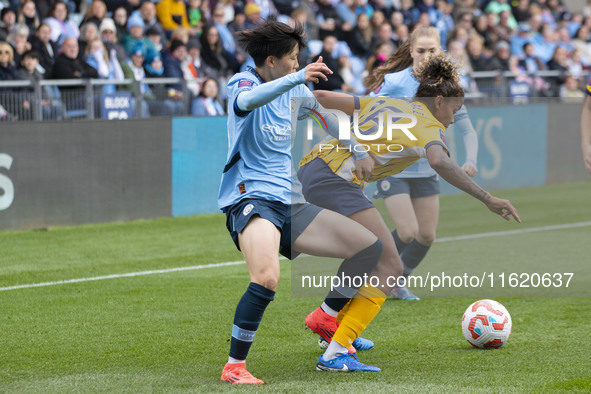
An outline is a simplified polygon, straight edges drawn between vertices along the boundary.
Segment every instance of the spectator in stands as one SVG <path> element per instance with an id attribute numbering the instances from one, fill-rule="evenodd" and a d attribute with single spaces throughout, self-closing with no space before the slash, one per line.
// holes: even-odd
<path id="1" fill-rule="evenodd" d="M 453 11 L 453 4 L 448 3 L 444 0 L 437 0 L 437 10 L 436 19 L 433 24 L 440 34 L 442 47 L 446 47 L 447 45 L 449 33 L 453 30 L 454 26 L 454 21 L 451 15 Z M 472 24 L 471 22 L 470 28 L 471 32 L 473 29 Z M 408 34 L 408 27 L 407 30 L 407 36 Z"/>
<path id="2" fill-rule="evenodd" d="M 583 73 L 584 67 L 581 61 L 582 53 L 576 48 L 571 54 L 571 56 L 567 58 L 568 68 L 568 72 L 576 78 L 579 78 Z"/>
<path id="3" fill-rule="evenodd" d="M 330 1 L 331 0 L 317 0 L 318 12 L 316 18 L 319 23 L 319 39 L 323 40 L 326 35 L 333 35 L 339 39 L 342 39 L 342 28 L 344 21 L 340 17 L 336 9 Z"/>
<path id="4" fill-rule="evenodd" d="M 197 116 L 222 116 L 226 114 L 219 100 L 218 95 L 219 90 L 218 83 L 214 78 L 207 78 L 202 83 L 198 97 L 192 101 L 191 114 Z"/>
<path id="5" fill-rule="evenodd" d="M 344 23 L 347 23 L 352 26 L 355 26 L 357 17 L 355 2 L 355 0 L 343 0 L 345 1 L 340 1 L 336 4 L 335 8 L 338 15 Z M 359 12 L 365 14 L 370 16 L 367 12 Z"/>
<path id="6" fill-rule="evenodd" d="M 573 44 L 569 33 L 567 28 L 566 27 L 562 27 L 557 30 L 556 34 L 558 38 L 558 40 L 557 45 L 561 46 L 566 49 L 569 54 L 573 52 L 575 48 Z"/>
<path id="7" fill-rule="evenodd" d="M 224 12 L 224 19 L 223 23 L 228 24 L 234 20 L 237 11 L 234 7 L 238 5 L 235 0 L 218 0 L 217 5 L 222 5 Z M 293 5 L 290 0 L 285 1 L 290 3 L 285 6 L 280 13 L 284 15 L 289 15 L 294 10 Z M 274 1 L 274 3 L 277 8 L 281 1 Z"/>
<path id="8" fill-rule="evenodd" d="M 117 31 L 116 30 L 117 41 L 121 43 L 123 42 L 123 39 L 127 33 L 127 29 L 128 13 L 125 7 L 122 6 L 115 9 L 113 13 L 113 18 Z"/>
<path id="9" fill-rule="evenodd" d="M 165 47 L 162 43 L 161 38 L 162 40 L 162 37 L 158 30 L 153 27 L 146 29 L 145 33 L 145 37 L 149 39 L 152 43 L 154 47 L 157 52 L 161 52 Z"/>
<path id="10" fill-rule="evenodd" d="M 556 46 L 552 58 L 547 63 L 547 69 L 555 71 L 560 72 L 560 76 L 545 78 L 551 85 L 552 92 L 554 97 L 558 96 L 560 87 L 565 81 L 565 76 L 568 71 L 569 65 L 567 59 L 567 50 L 560 46 Z"/>
<path id="11" fill-rule="evenodd" d="M 462 18 L 465 14 L 477 16 L 481 15 L 482 12 L 476 4 L 474 0 L 457 0 L 453 2 L 454 7 L 452 13 L 454 19 L 456 23 L 460 22 Z"/>
<path id="12" fill-rule="evenodd" d="M 381 42 L 375 47 L 373 55 L 368 58 L 366 65 L 366 72 L 370 74 L 378 67 L 384 64 L 388 58 L 394 51 L 392 45 L 388 42 Z"/>
<path id="13" fill-rule="evenodd" d="M 93 0 L 90 4 L 86 12 L 80 25 L 90 22 L 94 23 L 98 29 L 102 23 L 103 19 L 107 17 L 107 8 L 105 3 L 101 0 Z"/>
<path id="14" fill-rule="evenodd" d="M 204 25 L 208 24 L 207 23 L 207 19 L 205 15 L 202 10 L 203 3 L 202 0 L 188 0 L 187 7 L 187 16 L 190 27 L 191 35 L 194 36 L 198 36 L 202 33 Z M 224 16 L 222 19 L 225 25 L 225 6 L 220 3 L 217 4 L 222 8 L 222 13 Z M 218 16 L 218 21 L 220 20 Z"/>
<path id="15" fill-rule="evenodd" d="M 118 60 L 116 58 L 112 58 L 106 49 L 103 42 L 98 37 L 88 43 L 85 53 L 85 59 L 86 63 L 97 70 L 98 76 L 101 79 L 114 80 L 120 80 L 124 79 L 124 76 Z M 115 85 L 103 85 L 103 93 L 109 94 L 114 93 L 116 89 Z"/>
<path id="16" fill-rule="evenodd" d="M 590 31 L 586 26 L 581 26 L 577 31 L 573 40 L 573 44 L 575 48 L 581 51 L 581 62 L 587 67 L 591 65 L 591 43 L 588 39 Z"/>
<path id="17" fill-rule="evenodd" d="M 236 55 L 236 44 L 232 33 L 224 22 L 224 6 L 220 4 L 213 8 L 212 15 L 212 20 L 213 24 L 217 29 L 218 33 L 219 33 L 223 48 L 232 55 Z"/>
<path id="18" fill-rule="evenodd" d="M 144 36 L 144 22 L 139 14 L 132 14 L 132 15 L 127 22 L 128 33 L 124 37 L 122 44 L 128 56 L 137 43 L 142 43 L 147 54 L 152 53 L 157 51 L 154 46 L 150 40 Z"/>
<path id="19" fill-rule="evenodd" d="M 35 118 L 33 115 L 36 108 L 31 104 L 30 95 L 33 92 L 35 84 L 44 79 L 44 75 L 38 71 L 39 60 L 37 52 L 33 50 L 29 50 L 22 55 L 20 65 L 17 71 L 18 79 L 31 81 L 32 85 L 24 90 L 23 94 L 22 109 L 21 113 L 23 119 L 31 120 Z M 42 119 L 61 119 L 62 107 L 61 103 L 52 101 L 47 92 L 52 88 L 46 85 L 42 91 L 42 98 L 41 102 L 42 114 Z"/>
<path id="20" fill-rule="evenodd" d="M 404 24 L 415 27 L 414 26 L 418 21 L 420 15 L 420 11 L 415 6 L 413 0 L 400 0 L 400 11 L 403 15 L 404 19 Z"/>
<path id="21" fill-rule="evenodd" d="M 62 44 L 61 52 L 56 59 L 52 75 L 52 79 L 75 79 L 98 78 L 98 74 L 97 70 L 89 65 L 85 62 L 79 59 L 79 48 L 78 41 L 73 37 L 67 37 Z M 84 92 L 84 88 L 77 86 L 71 87 L 61 87 L 60 89 L 63 102 L 68 110 L 83 110 L 86 106 Z"/>
<path id="22" fill-rule="evenodd" d="M 32 0 L 24 0 L 20 5 L 17 17 L 17 22 L 26 25 L 29 29 L 29 40 L 33 37 L 40 23 L 37 13 L 35 2 Z"/>
<path id="23" fill-rule="evenodd" d="M 494 24 L 489 24 L 491 23 L 489 18 L 485 13 L 477 17 L 474 29 L 476 34 L 477 34 L 483 39 L 483 43 L 484 47 L 489 48 L 493 48 L 496 41 L 496 36 L 494 33 Z M 490 14 L 494 16 L 494 14 Z"/>
<path id="24" fill-rule="evenodd" d="M 57 57 L 54 66 L 52 77 L 54 79 L 69 79 L 92 78 L 98 78 L 98 74 L 97 70 L 78 58 L 79 52 L 79 46 L 77 40 L 72 37 L 67 37 L 62 45 L 61 52 Z"/>
<path id="25" fill-rule="evenodd" d="M 386 18 L 384 13 L 380 11 L 375 11 L 370 19 L 373 32 L 375 33 L 376 35 L 379 28 L 383 23 L 387 22 L 387 18 Z"/>
<path id="26" fill-rule="evenodd" d="M 168 41 L 165 31 L 157 17 L 156 12 L 156 6 L 152 1 L 148 0 L 143 2 L 140 7 L 139 12 L 144 23 L 144 28 L 147 37 L 149 30 L 151 35 L 157 34 L 161 37 L 159 43 L 160 43 L 161 47 L 167 47 Z"/>
<path id="27" fill-rule="evenodd" d="M 410 36 L 408 28 L 406 25 L 399 25 L 394 33 L 395 38 L 396 37 L 395 41 L 396 47 L 400 46 L 409 39 Z"/>
<path id="28" fill-rule="evenodd" d="M 116 32 L 116 27 L 114 21 L 110 18 L 105 18 L 102 22 L 99 30 L 100 32 L 100 36 L 109 54 L 114 50 L 117 58 L 120 62 L 126 60 L 127 56 L 124 47 L 118 42 Z"/>
<path id="29" fill-rule="evenodd" d="M 509 10 L 504 10 L 499 13 L 499 19 L 498 24 L 494 27 L 494 31 L 498 39 L 498 40 L 505 41 L 509 42 L 514 34 L 514 29 L 509 25 L 509 21 L 511 14 Z"/>
<path id="30" fill-rule="evenodd" d="M 182 0 L 162 0 L 156 5 L 157 12 L 157 16 L 167 34 L 170 34 L 175 29 L 179 27 L 190 29 L 185 4 Z"/>
<path id="31" fill-rule="evenodd" d="M 510 40 L 511 49 L 511 53 L 521 58 L 523 55 L 524 45 L 529 42 L 530 38 L 530 31 L 531 29 L 528 23 L 521 23 L 518 28 L 517 34 L 513 35 Z"/>
<path id="32" fill-rule="evenodd" d="M 404 18 L 401 12 L 397 11 L 391 13 L 389 20 L 392 26 L 393 30 L 396 30 L 397 26 L 404 25 Z"/>
<path id="33" fill-rule="evenodd" d="M 306 15 L 306 20 L 307 22 L 305 26 L 307 31 L 309 40 L 319 40 L 319 27 L 320 25 L 316 18 L 316 14 L 318 7 L 315 0 L 301 0 L 295 11 L 303 11 Z"/>
<path id="34" fill-rule="evenodd" d="M 474 72 L 490 71 L 490 64 L 489 59 L 486 58 L 483 53 L 484 41 L 480 36 L 475 36 L 470 38 L 467 44 L 466 48 L 471 67 Z"/>
<path id="35" fill-rule="evenodd" d="M 50 40 L 51 31 L 49 25 L 42 23 L 37 29 L 35 36 L 32 37 L 31 42 L 32 49 L 35 50 L 38 55 L 40 65 L 45 71 L 44 75 L 46 79 L 52 78 L 51 76 L 55 59 L 58 53 L 57 44 Z"/>
<path id="36" fill-rule="evenodd" d="M 501 71 L 509 71 L 510 69 L 509 60 L 511 55 L 510 50 L 510 45 L 505 41 L 499 41 L 495 48 L 496 53 L 491 60 L 491 69 Z"/>
<path id="37" fill-rule="evenodd" d="M 5 41 L 9 34 L 12 28 L 16 22 L 16 15 L 14 11 L 7 7 L 0 10 L 0 41 Z"/>
<path id="38" fill-rule="evenodd" d="M 523 67 L 526 72 L 531 74 L 537 72 L 541 70 L 545 70 L 546 66 L 539 58 L 535 56 L 533 44 L 529 43 L 525 43 L 523 47 L 523 53 L 522 57 L 519 62 L 520 66 Z"/>
<path id="39" fill-rule="evenodd" d="M 554 53 L 556 46 L 554 30 L 547 24 L 544 24 L 542 27 L 541 33 L 533 37 L 531 41 L 534 45 L 535 55 L 540 58 L 544 62 L 548 62 L 552 57 Z"/>
<path id="40" fill-rule="evenodd" d="M 369 16 L 364 13 L 360 13 L 357 17 L 355 26 L 347 35 L 346 41 L 353 54 L 359 58 L 366 59 L 372 54 L 372 43 L 373 31 L 371 25 Z"/>
<path id="41" fill-rule="evenodd" d="M 99 33 L 97 25 L 93 22 L 85 22 L 80 28 L 80 36 L 78 40 L 79 48 L 79 53 L 82 59 L 84 58 L 86 50 L 87 45 L 92 41 L 99 38 Z"/>
<path id="42" fill-rule="evenodd" d="M 464 90 L 464 91 L 469 93 L 478 91 L 476 84 L 472 80 L 470 75 L 473 71 L 470 60 L 467 54 L 466 50 L 464 46 L 461 42 L 457 41 L 450 41 L 448 44 L 448 53 L 456 63 L 460 65 L 458 69 L 460 77 L 460 84 Z"/>
<path id="43" fill-rule="evenodd" d="M 205 64 L 213 69 L 218 71 L 215 77 L 221 82 L 237 71 L 238 65 L 236 58 L 225 50 L 222 45 L 219 34 L 215 26 L 207 26 L 200 38 L 200 42 L 202 47 L 201 52 L 201 56 Z"/>
<path id="44" fill-rule="evenodd" d="M 263 20 L 265 20 L 270 16 L 278 17 L 278 12 L 272 0 L 251 0 L 250 2 L 257 5 L 258 6 L 260 11 L 260 15 Z"/>
<path id="45" fill-rule="evenodd" d="M 27 51 L 31 49 L 31 45 L 28 40 L 29 34 L 29 28 L 24 24 L 18 23 L 13 26 L 8 37 L 7 36 L 7 41 L 13 48 L 13 60 L 16 65 L 20 64 L 21 56 Z"/>
<path id="46" fill-rule="evenodd" d="M 246 18 L 244 27 L 247 29 L 253 29 L 259 24 L 263 21 L 261 15 L 261 11 L 258 5 L 254 3 L 247 3 L 244 9 L 244 13 Z"/>
<path id="47" fill-rule="evenodd" d="M 184 77 L 182 65 L 188 54 L 186 44 L 180 40 L 172 39 L 169 48 L 163 52 L 163 56 L 164 76 L 170 78 L 178 78 L 183 79 Z M 176 83 L 178 84 L 171 85 L 171 87 L 182 93 L 183 87 L 182 83 Z"/>
<path id="48" fill-rule="evenodd" d="M 447 39 L 448 41 L 452 41 L 454 40 L 458 41 L 463 44 L 462 45 L 466 46 L 467 42 L 470 37 L 470 36 L 467 29 L 459 25 L 458 25 L 451 31 Z"/>
<path id="49" fill-rule="evenodd" d="M 184 78 L 187 82 L 187 87 L 195 98 L 198 95 L 200 90 L 200 80 L 206 76 L 200 54 L 201 52 L 201 45 L 199 41 L 195 39 L 191 39 L 187 45 L 188 56 L 185 62 L 183 62 L 188 64 L 182 64 Z"/>
<path id="50" fill-rule="evenodd" d="M 337 39 L 334 35 L 327 35 L 323 40 L 323 44 L 321 52 L 311 60 L 315 63 L 321 56 L 324 62 L 333 72 L 333 74 L 327 75 L 328 79 L 327 82 L 320 78 L 318 83 L 314 84 L 314 88 L 318 90 L 339 91 L 349 92 L 353 90 L 352 86 L 346 84 L 340 74 L 339 69 L 340 68 L 338 59 L 331 54 L 336 51 Z"/>
<path id="51" fill-rule="evenodd" d="M 510 5 L 508 4 L 508 0 L 491 0 L 485 8 L 484 12 L 488 14 L 490 13 L 494 14 L 498 16 L 503 11 L 509 11 L 509 17 L 508 24 L 512 29 L 516 29 L 518 26 L 517 22 L 511 13 L 512 10 Z M 495 21 L 496 22 L 499 20 Z"/>
<path id="52" fill-rule="evenodd" d="M 13 49 L 8 43 L 4 42 L 0 42 L 0 81 L 6 81 L 19 79 L 18 78 L 13 60 Z"/>
<path id="53" fill-rule="evenodd" d="M 244 12 L 238 11 L 235 14 L 234 19 L 228 25 L 228 27 L 232 33 L 235 41 L 236 41 L 236 33 L 245 30 L 245 25 L 246 17 Z M 304 11 L 300 9 L 296 9 L 291 15 L 292 20 L 298 20 L 305 21 L 304 23 L 300 22 L 309 32 L 309 25 L 307 21 L 307 15 Z M 308 37 L 309 39 L 310 32 Z"/>
<path id="54" fill-rule="evenodd" d="M 585 92 L 581 89 L 579 85 L 579 81 L 574 77 L 570 75 L 567 75 L 564 82 L 561 86 L 559 92 L 559 96 L 563 98 L 585 98 L 586 96 Z"/>
<path id="55" fill-rule="evenodd" d="M 378 47 L 376 46 L 386 43 L 391 46 L 393 52 L 397 48 L 394 38 L 391 25 L 386 21 L 379 28 L 373 40 L 372 45 L 373 51 Z"/>
<path id="56" fill-rule="evenodd" d="M 512 9 L 512 13 L 514 17 L 518 23 L 523 23 L 528 21 L 531 16 L 530 9 L 529 11 L 530 4 L 530 0 L 518 0 L 516 5 L 511 5 Z"/>
<path id="57" fill-rule="evenodd" d="M 73 22 L 69 20 L 69 12 L 67 8 L 66 3 L 61 0 L 57 0 L 50 9 L 49 17 L 44 20 L 44 23 L 48 24 L 51 29 L 51 34 L 50 39 L 55 42 L 57 42 L 60 48 L 66 38 L 73 38 L 77 41 L 80 34 L 77 26 Z"/>
<path id="58" fill-rule="evenodd" d="M 175 40 L 179 40 L 186 44 L 190 41 L 190 30 L 183 27 L 179 27 L 173 31 L 170 37 L 170 41 Z"/>

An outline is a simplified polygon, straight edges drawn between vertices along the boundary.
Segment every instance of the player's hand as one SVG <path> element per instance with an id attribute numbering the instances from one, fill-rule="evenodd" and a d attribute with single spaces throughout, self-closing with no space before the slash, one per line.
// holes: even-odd
<path id="1" fill-rule="evenodd" d="M 502 199 L 489 195 L 484 201 L 489 210 L 505 219 L 505 220 L 510 221 L 510 217 L 512 216 L 516 222 L 521 223 L 521 220 L 516 210 L 512 205 L 509 200 Z"/>
<path id="2" fill-rule="evenodd" d="M 306 66 L 305 71 L 305 78 L 306 82 L 318 83 L 320 77 L 325 81 L 329 80 L 325 74 L 333 74 L 332 70 L 324 63 L 321 55 L 317 61 Z"/>
<path id="3" fill-rule="evenodd" d="M 591 174 L 591 146 L 589 146 L 584 149 L 583 148 L 584 161 L 586 170 Z"/>
<path id="4" fill-rule="evenodd" d="M 468 176 L 473 177 L 477 175 L 478 171 L 476 167 L 473 164 L 469 163 L 465 163 L 461 168 Z"/>
<path id="5" fill-rule="evenodd" d="M 355 169 L 356 175 L 359 180 L 369 180 L 374 170 L 375 164 L 373 157 L 370 155 L 365 158 L 360 160 L 356 160 L 356 165 Z"/>

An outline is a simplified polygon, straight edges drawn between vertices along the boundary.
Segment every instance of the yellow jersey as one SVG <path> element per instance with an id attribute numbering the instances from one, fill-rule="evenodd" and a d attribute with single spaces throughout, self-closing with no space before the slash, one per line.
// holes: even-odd
<path id="1" fill-rule="evenodd" d="M 422 157 L 426 157 L 426 149 L 433 144 L 439 144 L 448 152 L 445 137 L 445 128 L 442 123 L 437 120 L 423 103 L 417 101 L 409 102 L 404 100 L 381 97 L 362 97 L 359 102 L 360 108 L 353 117 L 351 124 L 351 134 L 373 157 L 376 163 L 374 171 L 368 182 L 375 182 L 402 171 Z M 336 139 L 318 144 L 315 149 L 303 158 L 300 163 L 300 167 L 317 158 L 322 159 L 334 173 L 345 179 L 363 187 L 363 182 L 356 177 L 355 171 L 355 161 L 353 153 Z"/>

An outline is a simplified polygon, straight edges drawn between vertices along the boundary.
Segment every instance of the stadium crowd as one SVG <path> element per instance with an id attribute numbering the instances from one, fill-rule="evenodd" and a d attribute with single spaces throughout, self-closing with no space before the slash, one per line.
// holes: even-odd
<path id="1" fill-rule="evenodd" d="M 335 73 L 314 88 L 364 94 L 363 77 L 382 64 L 417 26 L 432 25 L 440 32 L 442 46 L 464 67 L 462 85 L 467 92 L 495 93 L 492 87 L 470 78 L 471 72 L 500 70 L 511 72 L 515 80 L 525 84 L 542 96 L 584 97 L 585 73 L 591 67 L 591 0 L 587 4 L 582 13 L 570 13 L 559 0 L 312 0 L 259 0 L 245 1 L 161 0 L 157 2 L 131 0 L 0 0 L 0 81 L 86 78 L 115 79 L 132 78 L 138 81 L 154 77 L 184 78 L 187 82 L 192 115 L 217 115 L 224 112 L 225 86 L 229 76 L 254 63 L 236 43 L 235 35 L 239 31 L 252 28 L 271 15 L 288 24 L 296 21 L 304 25 L 308 33 L 308 48 L 300 54 L 299 65 L 309 64 L 320 56 Z M 142 115 L 173 115 L 183 112 L 183 85 L 167 86 L 156 92 L 146 84 L 140 84 L 143 97 Z M 544 78 L 534 75 L 539 70 L 559 70 L 563 75 Z M 44 105 L 48 106 L 55 91 L 44 92 Z M 28 100 L 19 100 L 17 110 L 27 109 Z M 11 108 L 0 108 L 0 117 L 9 115 Z M 113 85 L 104 85 L 103 90 L 109 93 L 117 88 Z M 15 88 L 0 87 L 0 91 L 15 93 Z"/>

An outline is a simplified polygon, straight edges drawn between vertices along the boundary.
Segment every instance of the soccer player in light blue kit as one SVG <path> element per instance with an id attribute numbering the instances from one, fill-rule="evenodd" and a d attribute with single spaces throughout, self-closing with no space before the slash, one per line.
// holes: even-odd
<path id="1" fill-rule="evenodd" d="M 377 237 L 361 225 L 337 213 L 304 202 L 291 160 L 292 117 L 303 116 L 310 108 L 321 113 L 323 109 L 305 86 L 306 82 L 316 82 L 332 72 L 320 59 L 299 71 L 297 57 L 301 48 L 305 47 L 305 36 L 302 26 L 292 27 L 269 19 L 255 29 L 239 32 L 239 40 L 254 60 L 256 67 L 237 74 L 228 82 L 228 123 L 229 151 L 220 186 L 218 205 L 227 215 L 226 225 L 238 249 L 242 251 L 250 276 L 250 284 L 236 307 L 232 332 L 229 359 L 222 372 L 221 380 L 236 384 L 264 384 L 246 369 L 245 361 L 265 309 L 274 296 L 279 280 L 280 268 L 278 254 L 291 258 L 301 252 L 318 256 L 344 258 L 338 273 L 353 277 L 371 273 L 381 256 L 383 246 Z M 319 360 L 323 370 L 346 371 L 379 371 L 379 368 L 364 365 L 348 352 L 330 353 L 331 346 Z M 356 172 L 361 179 L 368 178 L 373 170 L 374 160 L 353 141 L 341 141 L 356 152 Z M 332 297 L 337 300 L 352 298 L 359 288 L 341 287 L 334 290 Z M 324 117 L 329 125 L 329 131 L 338 133 L 338 121 L 334 115 L 326 113 Z"/>
<path id="2" fill-rule="evenodd" d="M 405 277 L 410 275 L 424 258 L 435 238 L 439 212 L 439 186 L 437 174 L 429 165 L 427 159 L 423 158 L 402 172 L 378 182 L 375 198 L 384 198 L 387 209 L 395 224 L 395 229 L 392 234 L 403 263 Z M 365 81 L 367 89 L 371 91 L 370 96 L 385 96 L 394 98 L 415 97 L 419 82 L 412 72 L 428 54 L 433 54 L 441 51 L 439 33 L 434 27 L 420 27 L 413 31 L 409 39 L 392 54 L 389 59 L 370 76 Z M 477 174 L 476 164 L 478 145 L 478 140 L 464 105 L 455 115 L 455 127 L 462 133 L 466 150 L 466 160 L 462 168 L 471 178 Z M 406 286 L 394 288 L 392 293 L 402 300 L 419 300 Z"/>

